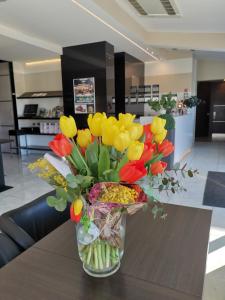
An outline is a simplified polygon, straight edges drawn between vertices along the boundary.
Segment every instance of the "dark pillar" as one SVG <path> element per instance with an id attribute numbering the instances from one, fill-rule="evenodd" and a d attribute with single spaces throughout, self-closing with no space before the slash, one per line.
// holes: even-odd
<path id="1" fill-rule="evenodd" d="M 144 112 L 144 104 L 125 104 L 125 98 L 131 96 L 131 86 L 144 86 L 144 62 L 124 52 L 120 52 L 115 54 L 115 97 L 116 101 L 115 106 L 117 115 L 121 112 L 129 112 L 136 113 L 143 110 L 142 115 Z M 128 109 L 129 106 L 129 111 Z"/>
<path id="2" fill-rule="evenodd" d="M 63 93 L 64 107 L 64 111 L 66 115 L 71 115 L 75 116 L 78 128 L 83 128 L 87 126 L 86 121 L 88 114 L 75 114 L 74 109 L 73 79 L 93 77 L 95 78 L 95 90 L 96 108 L 96 112 L 108 112 L 114 96 L 115 87 L 114 86 L 114 47 L 110 44 L 106 42 L 100 42 L 96 43 L 93 43 L 63 48 L 63 55 L 61 56 L 62 72 Z"/>

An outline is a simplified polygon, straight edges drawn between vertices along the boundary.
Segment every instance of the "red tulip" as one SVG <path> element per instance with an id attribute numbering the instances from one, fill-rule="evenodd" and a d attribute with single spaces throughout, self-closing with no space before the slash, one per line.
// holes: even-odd
<path id="1" fill-rule="evenodd" d="M 133 161 L 129 162 L 126 164 L 120 169 L 119 176 L 122 182 L 123 181 L 129 183 L 133 183 L 143 177 L 147 175 L 147 171 L 144 165 L 144 162 L 139 160 L 137 161 Z"/>
<path id="2" fill-rule="evenodd" d="M 164 157 L 166 157 L 170 155 L 174 150 L 174 146 L 169 140 L 165 140 L 160 144 L 158 146 L 158 152 L 162 154 L 163 154 Z"/>
<path id="3" fill-rule="evenodd" d="M 56 154 L 61 157 L 67 156 L 71 154 L 73 147 L 73 146 L 70 142 L 64 135 L 60 133 L 61 134 L 57 134 L 53 140 L 48 144 L 52 151 Z"/>
<path id="4" fill-rule="evenodd" d="M 146 163 L 150 160 L 152 159 L 153 154 L 155 150 L 155 145 L 150 142 L 152 141 L 147 141 L 149 142 L 145 142 L 144 146 L 144 150 L 142 155 L 140 159 L 142 161 L 145 163 Z"/>
<path id="5" fill-rule="evenodd" d="M 153 135 L 151 131 L 151 124 L 148 124 L 143 126 L 144 127 L 145 141 L 147 142 L 148 141 L 152 141 Z"/>
<path id="6" fill-rule="evenodd" d="M 151 165 L 151 171 L 152 175 L 157 175 L 163 173 L 167 166 L 167 163 L 165 162 L 159 161 L 157 162 L 156 162 L 152 164 Z"/>

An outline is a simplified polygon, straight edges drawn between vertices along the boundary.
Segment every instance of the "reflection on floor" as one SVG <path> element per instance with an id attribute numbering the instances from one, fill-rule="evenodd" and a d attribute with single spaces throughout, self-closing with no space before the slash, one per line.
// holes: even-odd
<path id="1" fill-rule="evenodd" d="M 192 152 L 186 159 L 189 165 L 199 170 L 199 174 L 193 179 L 189 179 L 185 182 L 188 192 L 175 195 L 169 198 L 165 195 L 160 195 L 164 202 L 208 209 L 213 209 L 213 214 L 210 235 L 209 254 L 208 254 L 204 293 L 203 300 L 225 300 L 225 209 L 208 207 L 202 205 L 205 184 L 208 171 L 214 171 L 225 172 L 225 142 L 220 139 L 215 142 L 197 142 Z M 6 184 L 14 187 L 13 189 L 0 193 L 0 214 L 6 211 L 20 206 L 48 192 L 52 189 L 49 185 L 29 172 L 26 167 L 28 162 L 34 160 L 38 156 L 31 155 L 23 157 L 22 161 L 15 156 L 8 155 L 4 155 L 4 165 L 6 176 Z"/>

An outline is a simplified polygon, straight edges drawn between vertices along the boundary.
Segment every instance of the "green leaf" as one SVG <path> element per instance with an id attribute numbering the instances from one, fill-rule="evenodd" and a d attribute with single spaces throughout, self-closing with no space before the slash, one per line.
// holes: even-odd
<path id="1" fill-rule="evenodd" d="M 56 210 L 61 212 L 65 210 L 67 206 L 67 201 L 63 198 L 57 199 L 57 202 L 55 204 L 55 208 Z"/>
<path id="2" fill-rule="evenodd" d="M 90 174 L 90 170 L 87 165 L 82 155 L 76 145 L 74 144 L 73 150 L 71 154 L 72 160 L 73 163 L 77 170 L 78 170 L 79 174 L 85 175 L 89 175 Z"/>
<path id="3" fill-rule="evenodd" d="M 57 188 L 56 189 L 56 196 L 57 200 L 59 198 L 67 198 L 67 192 L 63 189 L 65 188 L 59 187 Z"/>
<path id="4" fill-rule="evenodd" d="M 174 164 L 173 169 L 176 171 L 180 169 L 180 163 L 178 162 Z"/>
<path id="5" fill-rule="evenodd" d="M 190 170 L 188 170 L 188 175 L 189 177 L 193 177 L 193 172 Z"/>
<path id="6" fill-rule="evenodd" d="M 147 185 L 142 185 L 142 188 L 144 192 L 148 197 L 152 198 L 153 196 L 153 190 L 151 186 Z"/>
<path id="7" fill-rule="evenodd" d="M 118 164 L 117 169 L 118 173 L 122 167 L 129 161 L 127 155 L 128 154 L 124 154 L 124 155 Z"/>
<path id="8" fill-rule="evenodd" d="M 73 188 L 77 188 L 78 186 L 77 181 L 75 176 L 71 174 L 70 174 L 66 176 L 66 179 L 69 187 Z"/>
<path id="9" fill-rule="evenodd" d="M 164 188 L 164 186 L 163 185 L 159 185 L 158 189 L 160 193 Z"/>
<path id="10" fill-rule="evenodd" d="M 86 150 L 85 155 L 88 167 L 90 168 L 91 173 L 95 178 L 98 177 L 98 169 L 99 149 L 97 142 L 98 141 L 94 141 L 91 145 L 90 143 Z"/>
<path id="11" fill-rule="evenodd" d="M 163 178 L 162 181 L 163 185 L 167 185 L 168 183 L 168 179 L 167 178 Z"/>
<path id="12" fill-rule="evenodd" d="M 172 186 L 171 191 L 174 195 L 175 194 L 175 190 Z"/>
<path id="13" fill-rule="evenodd" d="M 52 196 L 48 196 L 47 198 L 47 202 L 48 206 L 53 207 L 54 207 L 57 200 L 56 197 Z"/>
<path id="14" fill-rule="evenodd" d="M 110 169 L 110 159 L 109 152 L 107 147 L 103 145 L 101 145 L 100 148 L 99 160 L 98 165 L 98 177 L 99 179 L 103 177 L 103 174 L 105 171 Z"/>

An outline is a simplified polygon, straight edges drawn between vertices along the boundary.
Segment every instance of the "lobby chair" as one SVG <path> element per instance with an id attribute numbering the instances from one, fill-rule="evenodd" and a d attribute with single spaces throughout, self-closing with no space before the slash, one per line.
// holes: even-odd
<path id="1" fill-rule="evenodd" d="M 0 232 L 0 268 L 7 264 L 9 262 L 14 258 L 20 254 L 21 252 L 18 246 L 6 235 L 2 232 Z"/>
<path id="2" fill-rule="evenodd" d="M 58 212 L 53 208 L 48 206 L 46 200 L 47 196 L 51 195 L 55 195 L 55 192 L 51 192 L 23 206 L 5 213 L 0 217 L 0 230 L 9 236 L 13 240 L 14 240 L 21 249 L 21 250 L 25 250 L 41 239 L 49 233 L 69 219 L 69 204 L 64 212 Z"/>

